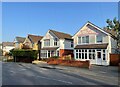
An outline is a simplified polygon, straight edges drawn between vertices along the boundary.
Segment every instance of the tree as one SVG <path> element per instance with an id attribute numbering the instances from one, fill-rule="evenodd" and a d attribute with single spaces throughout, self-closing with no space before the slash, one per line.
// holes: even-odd
<path id="1" fill-rule="evenodd" d="M 111 35 L 115 36 L 115 40 L 117 41 L 117 48 L 116 52 L 119 53 L 120 53 L 118 50 L 120 47 L 120 21 L 116 19 L 116 16 L 113 20 L 107 19 L 106 22 L 108 25 L 105 27 L 103 28 L 106 30 L 108 30 Z"/>

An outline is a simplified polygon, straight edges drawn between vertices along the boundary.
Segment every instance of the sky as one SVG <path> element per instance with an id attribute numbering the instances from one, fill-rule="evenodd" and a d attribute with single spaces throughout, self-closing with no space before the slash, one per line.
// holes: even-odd
<path id="1" fill-rule="evenodd" d="M 88 21 L 89 21 L 98 26 L 102 28 L 107 25 L 106 23 L 106 19 L 112 19 L 115 17 L 119 18 L 118 17 L 118 3 L 116 2 L 70 2 L 72 3 L 68 2 L 3 2 L 2 5 L 2 41 L 14 41 L 15 37 L 18 36 L 25 37 L 29 34 L 33 34 L 37 35 L 44 36 L 49 29 L 51 29 L 62 32 L 68 33 L 72 35 L 73 35 Z"/>

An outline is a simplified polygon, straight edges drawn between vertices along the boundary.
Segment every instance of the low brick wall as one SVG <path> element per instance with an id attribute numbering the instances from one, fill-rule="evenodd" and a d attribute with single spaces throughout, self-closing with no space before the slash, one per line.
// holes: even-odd
<path id="1" fill-rule="evenodd" d="M 118 66 L 120 62 L 120 54 L 110 54 L 110 65 L 114 66 Z"/>
<path id="2" fill-rule="evenodd" d="M 53 65 L 59 65 L 70 66 L 77 67 L 86 68 L 90 68 L 90 62 L 88 61 L 79 61 L 71 60 L 67 60 L 55 59 L 51 58 L 49 59 L 48 59 L 47 63 Z"/>

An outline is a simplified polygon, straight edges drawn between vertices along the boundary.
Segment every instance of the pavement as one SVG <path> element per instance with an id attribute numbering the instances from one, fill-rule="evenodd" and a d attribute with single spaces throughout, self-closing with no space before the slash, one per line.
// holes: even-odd
<path id="1" fill-rule="evenodd" d="M 62 66 L 58 66 L 48 65 L 47 63 L 43 62 L 41 62 L 36 65 L 37 64 L 23 63 L 16 63 L 8 62 L 10 63 L 4 62 L 2 64 L 2 72 L 3 70 L 2 77 L 3 75 L 2 84 L 5 85 L 118 85 L 118 74 L 117 67 L 113 67 L 109 66 L 108 67 L 102 66 L 94 66 L 90 69 L 80 68 L 74 67 Z"/>
<path id="2" fill-rule="evenodd" d="M 45 62 L 42 62 L 42 61 L 37 64 L 36 65 L 42 68 L 46 68 L 55 69 L 61 70 L 72 71 L 80 73 L 78 72 L 82 73 L 86 74 L 85 73 L 90 75 L 90 74 L 103 76 L 103 74 L 107 76 L 116 77 L 118 77 L 118 67 L 114 66 L 103 66 L 91 65 L 91 68 L 89 69 L 85 68 L 73 67 L 58 65 L 50 65 Z"/>

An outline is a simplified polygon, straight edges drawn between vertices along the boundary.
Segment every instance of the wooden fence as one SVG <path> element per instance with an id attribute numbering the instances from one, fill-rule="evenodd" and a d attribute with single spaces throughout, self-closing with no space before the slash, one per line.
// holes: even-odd
<path id="1" fill-rule="evenodd" d="M 120 54 L 110 54 L 110 65 L 114 66 L 118 66 L 120 62 Z"/>

